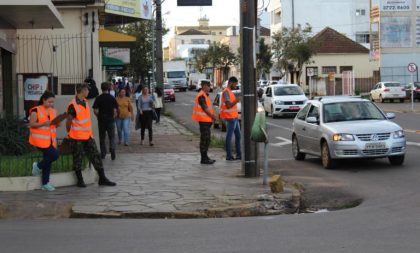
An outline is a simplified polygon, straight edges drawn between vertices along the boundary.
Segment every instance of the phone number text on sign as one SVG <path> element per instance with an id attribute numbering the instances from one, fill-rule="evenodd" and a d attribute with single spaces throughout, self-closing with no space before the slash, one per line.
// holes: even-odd
<path id="1" fill-rule="evenodd" d="M 381 3 L 381 10 L 384 11 L 411 11 L 412 7 L 412 1 L 410 0 L 382 0 Z"/>

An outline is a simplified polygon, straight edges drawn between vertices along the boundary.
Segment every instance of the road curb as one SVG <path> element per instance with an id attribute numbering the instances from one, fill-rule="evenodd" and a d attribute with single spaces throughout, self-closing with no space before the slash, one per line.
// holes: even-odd
<path id="1" fill-rule="evenodd" d="M 82 218 L 121 219 L 189 219 L 218 218 L 241 217 L 272 216 L 272 215 L 291 214 L 298 212 L 301 202 L 301 195 L 300 190 L 293 186 L 293 188 L 287 188 L 285 192 L 277 194 L 267 194 L 259 196 L 256 202 L 246 204 L 234 205 L 227 207 L 219 207 L 200 210 L 193 210 L 166 212 L 118 212 L 114 211 L 106 212 L 91 212 L 75 211 L 73 208 L 69 218 Z"/>

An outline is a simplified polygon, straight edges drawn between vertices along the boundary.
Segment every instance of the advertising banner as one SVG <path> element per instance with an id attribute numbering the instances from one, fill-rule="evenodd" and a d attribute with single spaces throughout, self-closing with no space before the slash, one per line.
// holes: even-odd
<path id="1" fill-rule="evenodd" d="M 49 88 L 51 79 L 51 74 L 41 73 L 36 73 L 32 74 L 17 74 L 22 76 L 23 85 L 24 99 L 24 108 L 26 113 L 28 114 L 30 108 L 37 105 L 40 98 L 43 93 Z"/>
<path id="2" fill-rule="evenodd" d="M 381 17 L 381 48 L 403 48 L 412 47 L 412 40 L 411 36 L 412 26 L 411 17 Z"/>
<path id="3" fill-rule="evenodd" d="M 412 9 L 412 0 L 381 0 L 381 11 L 388 12 L 392 12 L 411 11 Z"/>
<path id="4" fill-rule="evenodd" d="M 108 66 L 125 65 L 130 63 L 130 49 L 128 48 L 103 48 L 103 52 L 102 63 L 103 66 Z"/>
<path id="5" fill-rule="evenodd" d="M 107 13 L 124 16 L 143 19 L 152 19 L 152 0 L 107 0 L 105 7 L 105 12 Z"/>

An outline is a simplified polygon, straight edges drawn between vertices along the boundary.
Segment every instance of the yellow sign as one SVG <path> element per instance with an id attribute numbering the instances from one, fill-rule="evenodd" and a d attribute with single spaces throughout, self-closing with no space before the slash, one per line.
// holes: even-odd
<path id="1" fill-rule="evenodd" d="M 106 0 L 105 11 L 106 13 L 137 18 L 146 19 L 151 19 L 152 15 L 152 0 Z"/>
<path id="2" fill-rule="evenodd" d="M 335 73 L 334 72 L 330 72 L 328 75 L 329 82 L 330 81 L 334 81 L 335 79 Z"/>

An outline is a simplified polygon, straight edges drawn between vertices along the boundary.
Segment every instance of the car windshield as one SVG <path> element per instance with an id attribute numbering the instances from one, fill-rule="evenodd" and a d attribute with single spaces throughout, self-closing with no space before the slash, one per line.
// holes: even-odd
<path id="1" fill-rule="evenodd" d="M 170 71 L 172 72 L 167 72 L 167 78 L 185 78 L 185 72 L 183 71 Z"/>
<path id="2" fill-rule="evenodd" d="M 164 89 L 173 89 L 173 86 L 168 84 L 166 84 L 165 86 L 164 84 Z"/>
<path id="3" fill-rule="evenodd" d="M 274 95 L 277 96 L 281 96 L 298 95 L 304 95 L 303 91 L 299 88 L 301 87 L 293 86 L 287 86 L 283 87 L 275 87 L 274 90 Z"/>
<path id="4" fill-rule="evenodd" d="M 402 85 L 399 83 L 385 83 L 385 85 L 384 83 L 385 87 L 399 87 Z"/>
<path id="5" fill-rule="evenodd" d="M 368 101 L 362 101 L 360 102 L 342 102 L 327 104 L 325 104 L 323 108 L 324 116 L 324 121 L 325 123 L 345 121 L 366 120 L 382 120 L 386 118 L 381 111 L 372 103 Z"/>

